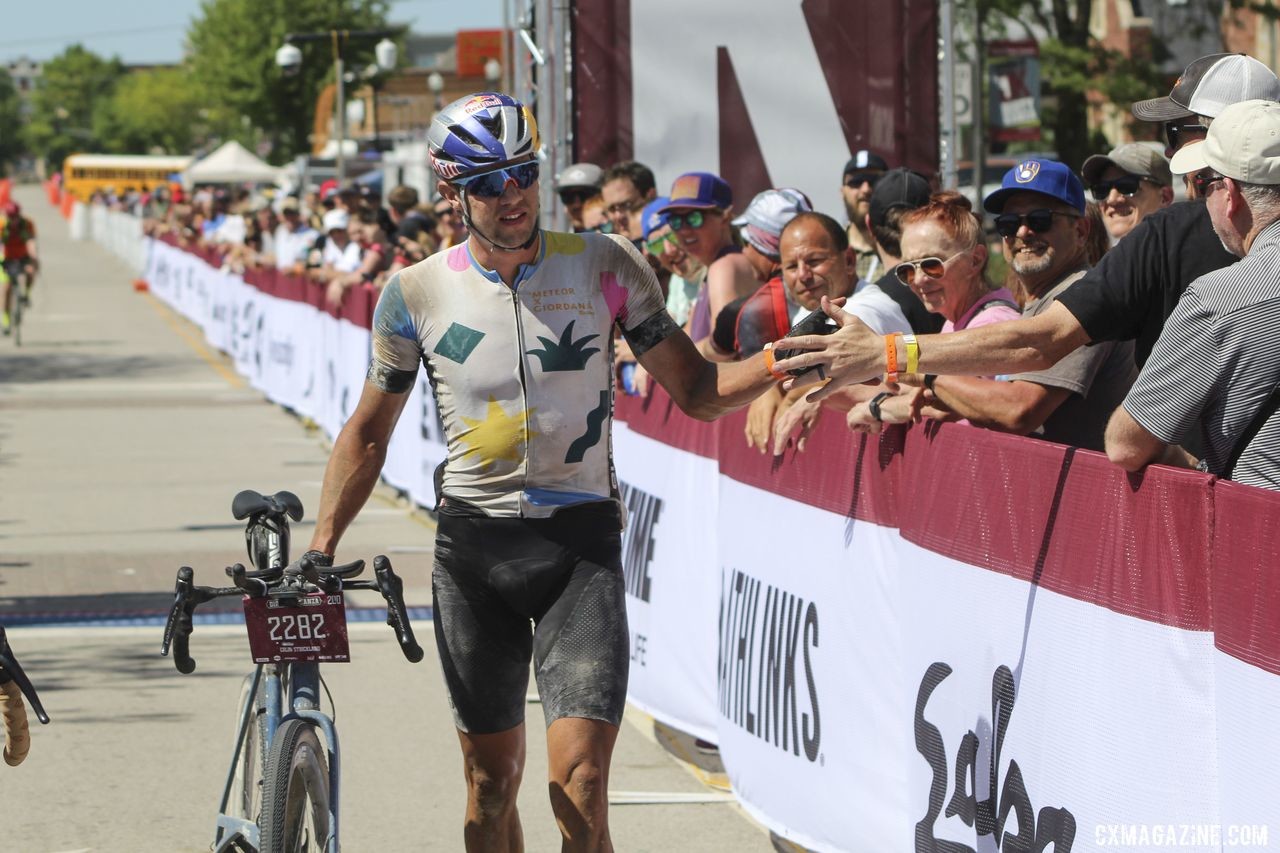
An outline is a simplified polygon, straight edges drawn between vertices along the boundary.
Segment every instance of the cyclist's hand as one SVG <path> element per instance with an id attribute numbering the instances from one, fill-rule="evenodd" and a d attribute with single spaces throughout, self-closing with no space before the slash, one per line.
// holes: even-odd
<path id="1" fill-rule="evenodd" d="M 304 567 L 304 563 L 317 568 L 332 568 L 334 564 L 334 560 L 333 555 L 324 553 L 318 550 L 313 549 L 306 552 L 288 567 L 287 572 L 301 574 Z"/>

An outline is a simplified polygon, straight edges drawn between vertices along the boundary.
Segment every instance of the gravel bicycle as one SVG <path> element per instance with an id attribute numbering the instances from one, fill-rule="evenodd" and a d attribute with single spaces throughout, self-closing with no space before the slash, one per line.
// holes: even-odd
<path id="1" fill-rule="evenodd" d="M 234 750 L 217 816 L 213 850 L 252 853 L 339 853 L 340 748 L 334 718 L 320 710 L 321 663 L 349 662 L 344 593 L 349 590 L 377 590 L 387 603 L 387 622 L 395 631 L 404 656 L 414 664 L 422 659 L 404 604 L 402 583 L 385 556 L 374 557 L 375 581 L 354 580 L 364 569 L 364 560 L 341 566 L 317 567 L 304 560 L 289 564 L 289 520 L 300 521 L 304 512 L 299 498 L 287 491 L 268 496 L 244 490 L 233 499 L 233 517 L 247 521 L 245 536 L 253 571 L 238 563 L 226 569 L 234 585 L 220 588 L 195 586 L 191 567 L 178 569 L 174 602 L 166 624 L 161 653 L 167 655 L 172 647 L 176 669 L 187 675 L 196 669 L 188 650 L 195 608 L 218 597 L 242 596 L 254 670 L 242 683 Z"/>
<path id="2" fill-rule="evenodd" d="M 50 720 L 44 709 L 36 691 L 10 648 L 4 628 L 0 625 L 0 718 L 3 722 L 5 742 L 2 756 L 8 766 L 19 766 L 29 754 L 30 740 L 27 714 L 23 699 L 29 702 L 41 724 L 48 724 Z"/>

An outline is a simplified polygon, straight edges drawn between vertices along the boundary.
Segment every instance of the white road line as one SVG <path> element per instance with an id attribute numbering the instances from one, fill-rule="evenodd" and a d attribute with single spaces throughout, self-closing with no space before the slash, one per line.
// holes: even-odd
<path id="1" fill-rule="evenodd" d="M 732 794 L 704 792 L 656 792 L 634 791 L 610 791 L 609 796 L 609 803 L 613 805 L 652 805 L 685 804 L 736 803 L 736 797 Z"/>

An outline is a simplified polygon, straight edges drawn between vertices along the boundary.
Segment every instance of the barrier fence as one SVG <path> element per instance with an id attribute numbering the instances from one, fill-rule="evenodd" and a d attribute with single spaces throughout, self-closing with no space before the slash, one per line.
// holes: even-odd
<path id="1" fill-rule="evenodd" d="M 711 425 L 689 420 L 659 389 L 647 400 L 619 396 L 613 447 L 630 520 L 623 540 L 632 654 L 630 700 L 657 718 L 718 744 L 736 795 L 747 810 L 780 835 L 816 850 L 934 850 L 1261 849 L 1280 844 L 1280 804 L 1276 797 L 1280 742 L 1273 731 L 1280 704 L 1280 582 L 1271 569 L 1280 539 L 1275 523 L 1280 496 L 1186 471 L 1158 468 L 1132 478 L 1095 453 L 954 424 L 853 439 L 836 416 L 823 420 L 805 452 L 779 461 L 745 447 L 742 412 Z M 323 308 L 319 287 L 270 271 L 238 276 L 219 271 L 216 258 L 146 239 L 145 276 L 153 293 L 198 324 L 256 388 L 336 434 L 359 394 L 368 358 L 373 292 L 357 289 L 338 312 Z M 434 504 L 431 473 L 446 453 L 433 398 L 420 376 L 394 437 L 383 476 L 422 505 Z"/>

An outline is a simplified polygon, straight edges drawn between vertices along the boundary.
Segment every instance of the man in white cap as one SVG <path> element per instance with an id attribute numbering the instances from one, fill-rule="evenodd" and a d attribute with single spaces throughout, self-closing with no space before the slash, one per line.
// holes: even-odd
<path id="1" fill-rule="evenodd" d="M 1128 234 L 1147 216 L 1173 203 L 1172 179 L 1168 159 L 1148 145 L 1141 143 L 1128 143 L 1115 148 L 1105 155 L 1094 155 L 1085 160 L 1081 170 L 1083 182 L 1098 205 L 1104 225 L 1113 244 Z"/>
<path id="2" fill-rule="evenodd" d="M 1215 234 L 1203 201 L 1172 205 L 1147 217 L 1095 267 L 1065 291 L 1041 314 L 977 329 L 918 337 L 918 370 L 923 374 L 997 375 L 1046 369 L 1082 345 L 1105 340 L 1135 340 L 1135 362 L 1142 366 L 1183 291 L 1197 278 L 1238 260 L 1224 249 Z M 1241 55 L 1225 54 L 1202 58 L 1189 66 L 1168 97 L 1132 105 L 1136 117 L 1163 121 L 1171 146 L 1182 148 L 1198 142 L 1201 134 L 1187 128 L 1214 119 L 1227 104 L 1253 99 L 1280 100 L 1280 79 L 1257 60 Z M 783 371 L 822 365 L 831 381 L 815 395 L 824 396 L 843 386 L 885 374 L 889 348 L 893 346 L 899 366 L 907 360 L 903 338 L 887 341 L 833 305 L 829 311 L 842 326 L 835 334 L 789 339 L 786 348 L 807 351 L 776 364 Z M 1156 111 L 1149 106 L 1156 102 L 1164 105 Z"/>
<path id="3" fill-rule="evenodd" d="M 1280 491 L 1280 345 L 1280 223 L 1280 102 L 1251 100 L 1226 107 L 1212 123 L 1205 142 L 1185 148 L 1173 157 L 1172 171 L 1189 176 L 1206 200 L 1213 227 L 1226 249 L 1245 260 L 1194 280 L 1169 319 L 1143 371 L 1108 426 L 1105 445 L 1110 459 L 1133 472 L 1154 461 L 1182 465 L 1192 461 L 1178 446 L 1190 432 L 1199 431 L 1204 450 L 1204 467 L 1213 474 Z"/>
<path id="4" fill-rule="evenodd" d="M 583 162 L 571 164 L 556 177 L 555 190 L 568 216 L 573 231 L 580 232 L 585 230 L 583 218 L 583 205 L 589 199 L 600 194 L 600 187 L 603 177 L 603 169 L 592 163 Z"/>

